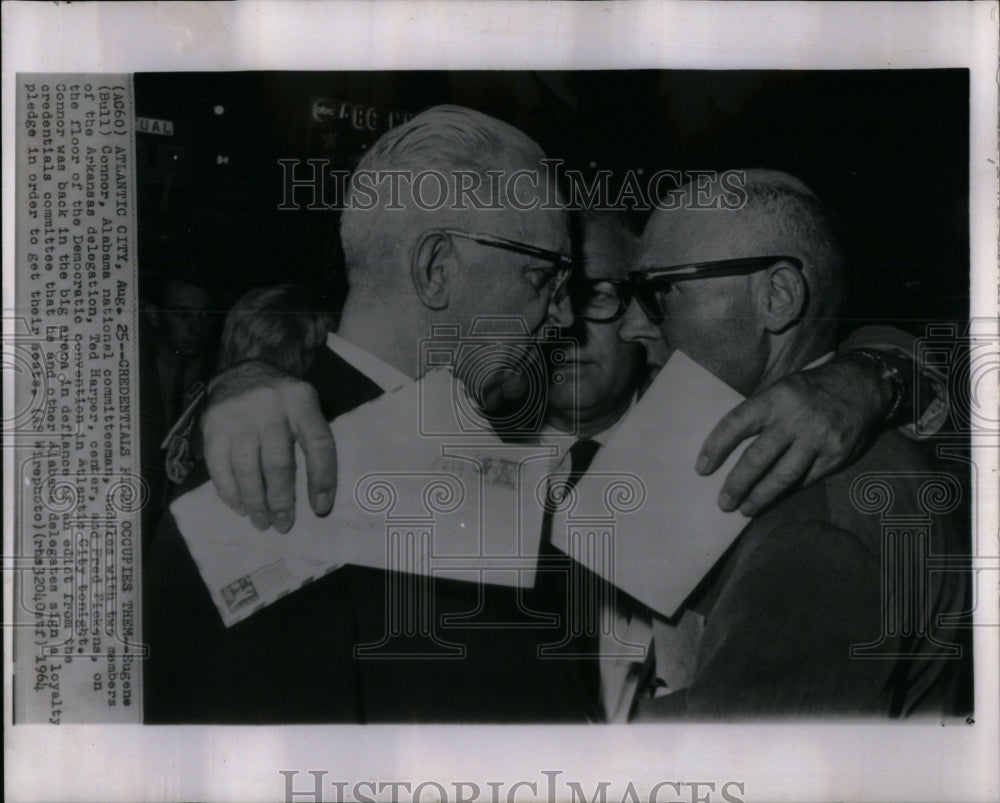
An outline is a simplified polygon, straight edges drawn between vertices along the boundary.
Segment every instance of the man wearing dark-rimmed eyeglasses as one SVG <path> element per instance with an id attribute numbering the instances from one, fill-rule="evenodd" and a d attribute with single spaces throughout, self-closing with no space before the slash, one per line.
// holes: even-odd
<path id="1" fill-rule="evenodd" d="M 467 108 L 439 105 L 386 132 L 363 156 L 356 173 L 374 176 L 435 170 L 443 177 L 472 174 L 486 181 L 485 170 L 523 177 L 495 202 L 485 191 L 460 196 L 452 184 L 448 203 L 434 210 L 406 191 L 400 201 L 387 190 L 371 204 L 352 189 L 339 222 L 349 288 L 337 328 L 303 383 L 259 363 L 239 365 L 211 388 L 215 401 L 229 400 L 205 414 L 206 432 L 218 420 L 234 439 L 209 438 L 204 453 L 220 498 L 258 525 L 288 531 L 294 498 L 293 437 L 305 450 L 311 506 L 326 513 L 332 504 L 333 442 L 326 422 L 412 382 L 426 370 L 419 343 L 440 326 L 454 331 L 449 354 L 483 322 L 506 330 L 489 329 L 494 369 L 477 375 L 473 397 L 488 416 L 524 394 L 524 384 L 547 331 L 573 324 L 565 287 L 572 263 L 567 212 L 558 206 L 535 208 L 547 195 L 540 146 L 512 126 Z M 468 627 L 449 634 L 465 650 L 458 660 L 425 660 L 418 632 L 405 645 L 408 657 L 369 661 L 355 655 L 357 645 L 380 643 L 391 619 L 467 614 L 481 604 L 488 615 L 505 616 L 517 606 L 512 590 L 441 580 L 426 592 L 433 600 L 433 610 L 398 609 L 387 599 L 393 584 L 413 582 L 413 576 L 351 565 L 340 567 L 230 628 L 225 628 L 170 515 L 144 562 L 144 638 L 151 647 L 144 674 L 146 722 L 283 723 L 440 721 L 581 720 L 585 712 L 566 662 L 536 661 L 538 633 Z M 455 378 L 470 385 L 471 361 L 452 363 Z"/>
<path id="2" fill-rule="evenodd" d="M 949 505 L 925 500 L 927 482 L 953 486 L 933 470 L 916 444 L 894 429 L 888 429 L 851 466 L 834 471 L 797 446 L 772 454 L 755 443 L 746 450 L 750 465 L 768 462 L 776 475 L 805 477 L 807 481 L 761 509 L 743 510 L 752 520 L 672 621 L 651 617 L 660 636 L 651 679 L 637 699 L 639 718 L 726 717 L 821 714 L 902 716 L 954 714 L 961 647 L 949 618 L 965 608 L 965 576 L 959 573 L 928 571 L 926 555 L 961 555 L 956 525 L 947 515 Z M 746 171 L 747 203 L 738 210 L 682 209 L 652 214 L 629 285 L 633 297 L 621 329 L 622 338 L 633 343 L 664 341 L 669 348 L 681 351 L 745 396 L 764 396 L 789 376 L 805 377 L 831 360 L 837 347 L 837 326 L 846 308 L 846 259 L 835 218 L 802 182 L 778 171 Z M 878 513 L 922 521 L 919 534 L 888 534 Z M 861 360 L 880 360 L 865 352 Z"/>
<path id="3" fill-rule="evenodd" d="M 670 288 L 669 282 L 695 278 L 747 275 L 782 260 L 800 271 L 802 261 L 794 256 L 764 256 L 700 265 L 680 265 L 663 269 L 634 270 L 640 242 L 622 214 L 610 212 L 583 212 L 579 217 L 580 271 L 569 284 L 575 323 L 563 333 L 577 341 L 576 353 L 549 382 L 546 431 L 574 433 L 577 438 L 603 444 L 613 437 L 616 427 L 669 356 L 666 345 L 654 329 L 643 339 L 622 338 L 622 327 L 630 323 L 624 316 L 633 298 L 657 321 L 663 321 L 659 301 Z M 879 401 L 879 382 L 867 376 L 874 364 L 853 354 L 851 345 L 878 350 L 878 357 L 895 364 L 887 350 L 887 332 L 876 329 L 860 329 L 842 346 L 843 355 L 807 377 L 811 394 L 822 397 L 842 393 L 839 409 L 829 411 L 835 417 L 853 405 L 859 409 L 857 432 L 849 432 L 841 460 L 869 430 L 883 428 L 893 406 L 907 403 L 902 396 Z M 644 667 L 632 659 L 615 659 L 631 643 L 649 644 L 652 630 L 641 607 L 623 594 L 603 592 L 603 621 L 614 621 L 614 635 L 594 632 L 590 645 L 600 669 L 599 704 L 604 718 L 612 722 L 626 720 Z M 766 413 L 774 416 L 772 422 L 795 413 L 800 440 L 789 437 L 795 448 L 818 448 L 823 435 L 831 426 L 823 411 L 804 403 L 775 398 L 782 390 L 782 383 L 747 403 L 748 421 Z M 725 419 L 716 430 L 725 434 L 731 422 Z M 765 477 L 756 487 L 766 491 L 769 482 Z M 753 497 L 761 506 L 772 500 L 758 496 Z M 718 436 L 706 442 L 706 449 L 713 449 Z M 744 414 L 738 407 L 732 419 Z M 690 629 L 687 624 L 679 632 L 686 634 Z M 647 666 L 655 678 L 657 669 Z M 667 669 L 659 674 L 671 677 Z"/>

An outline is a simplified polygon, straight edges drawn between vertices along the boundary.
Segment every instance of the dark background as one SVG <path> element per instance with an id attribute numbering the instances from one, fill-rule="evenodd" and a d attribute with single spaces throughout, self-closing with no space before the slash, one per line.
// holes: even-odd
<path id="1" fill-rule="evenodd" d="M 336 235 L 336 211 L 279 211 L 283 186 L 279 159 L 330 158 L 332 166 L 349 169 L 383 130 L 390 111 L 399 116 L 442 102 L 465 104 L 515 124 L 541 143 L 547 154 L 589 174 L 596 170 L 720 169 L 762 167 L 784 170 L 801 178 L 834 208 L 846 226 L 855 260 L 855 318 L 889 322 L 918 334 L 930 320 L 967 320 L 969 283 L 968 228 L 969 79 L 967 70 L 818 71 L 672 71 L 275 73 L 137 74 L 135 79 L 137 115 L 172 121 L 174 135 L 138 134 L 140 262 L 144 286 L 178 261 L 196 264 L 220 280 L 226 305 L 250 287 L 294 280 L 314 288 L 335 309 L 343 292 L 342 265 Z M 314 120 L 313 105 L 319 99 L 379 110 L 377 130 L 355 127 L 353 118 Z"/>

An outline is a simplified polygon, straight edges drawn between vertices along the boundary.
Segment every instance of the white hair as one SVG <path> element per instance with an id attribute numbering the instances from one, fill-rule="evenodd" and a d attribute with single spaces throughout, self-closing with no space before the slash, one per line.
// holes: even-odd
<path id="1" fill-rule="evenodd" d="M 486 171 L 538 170 L 544 154 L 539 145 L 513 126 L 471 109 L 452 105 L 440 105 L 422 112 L 406 123 L 387 132 L 364 154 L 355 171 L 355 176 L 367 170 L 377 176 L 389 171 L 435 171 L 447 177 L 448 200 L 432 212 L 418 208 L 407 190 L 399 193 L 398 202 L 403 208 L 385 209 L 392 200 L 387 192 L 376 192 L 376 204 L 369 209 L 357 208 L 353 184 L 346 197 L 340 224 L 340 231 L 349 283 L 352 287 L 371 286 L 380 281 L 387 266 L 408 233 L 418 228 L 452 226 L 470 212 L 453 209 L 459 171 L 475 174 L 486 186 L 490 182 Z M 490 203 L 489 192 L 473 193 L 482 201 Z"/>
<path id="2" fill-rule="evenodd" d="M 753 214 L 763 215 L 772 231 L 783 239 L 796 244 L 805 261 L 805 271 L 811 290 L 809 317 L 832 320 L 843 314 L 847 298 L 847 271 L 848 263 L 841 224 L 835 215 L 811 189 L 800 180 L 784 172 L 762 169 L 740 171 L 745 177 L 746 208 Z"/>

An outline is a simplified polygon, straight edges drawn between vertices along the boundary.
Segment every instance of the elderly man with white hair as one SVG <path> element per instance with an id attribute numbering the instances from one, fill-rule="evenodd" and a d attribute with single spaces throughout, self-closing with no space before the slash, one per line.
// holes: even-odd
<path id="1" fill-rule="evenodd" d="M 960 553 L 955 527 L 944 512 L 961 498 L 961 484 L 932 470 L 915 443 L 890 429 L 854 465 L 787 494 L 759 511 L 675 619 L 654 624 L 661 634 L 651 676 L 673 679 L 669 688 L 653 683 L 638 700 L 639 718 L 726 717 L 792 714 L 885 715 L 948 714 L 954 701 L 959 649 L 947 616 L 964 610 L 964 575 L 928 569 L 926 557 Z M 686 203 L 679 210 L 656 212 L 646 227 L 631 284 L 634 297 L 620 335 L 629 342 L 656 342 L 661 337 L 745 396 L 756 394 L 794 372 L 808 372 L 833 357 L 846 291 L 846 262 L 832 214 L 800 180 L 776 171 L 746 170 L 747 203 L 737 210 L 708 210 Z M 774 472 L 797 477 L 810 470 L 792 450 L 778 458 Z M 879 511 L 911 522 L 900 531 L 884 529 Z"/>
<path id="2" fill-rule="evenodd" d="M 236 400 L 229 420 L 246 425 L 238 449 L 266 456 L 289 485 L 242 475 L 276 506 L 291 488 L 293 434 L 305 443 L 314 427 L 418 378 L 418 344 L 436 322 L 455 326 L 466 337 L 478 316 L 508 317 L 521 323 L 521 336 L 498 363 L 514 369 L 496 370 L 477 384 L 478 398 L 487 414 L 524 393 L 518 364 L 537 352 L 523 343 L 541 337 L 545 327 L 569 326 L 573 321 L 564 287 L 572 263 L 566 211 L 557 205 L 555 188 L 546 185 L 540 148 L 516 128 L 472 110 L 441 105 L 384 134 L 362 159 L 355 176 L 434 170 L 446 179 L 480 177 L 484 190 L 450 182 L 448 202 L 431 209 L 419 193 L 383 191 L 364 197 L 349 196 L 340 224 L 350 288 L 337 331 L 310 370 L 325 415 L 316 424 L 293 418 L 256 429 L 261 394 Z M 228 629 L 224 628 L 172 519 L 164 525 L 145 564 L 145 637 L 151 652 L 145 673 L 147 722 L 287 722 L 453 720 L 583 720 L 586 707 L 569 661 L 536 661 L 538 644 L 553 637 L 530 629 L 459 626 L 448 631 L 448 640 L 461 644 L 464 655 L 436 661 L 414 649 L 410 658 L 363 659 L 354 655 L 357 645 L 379 643 L 391 618 L 417 613 L 392 610 L 386 590 L 402 580 L 380 570 L 346 565 Z M 522 611 L 515 589 L 434 579 L 431 616 L 461 616 L 480 609 L 494 622 L 508 622 Z M 496 197 L 488 186 L 487 171 L 510 178 L 508 191 Z M 321 447 L 306 450 L 311 473 L 331 457 Z M 313 386 L 300 382 L 287 391 L 315 401 Z M 225 499 L 235 477 L 214 477 Z M 212 441 L 206 444 L 206 460 L 217 461 Z M 240 384 L 239 367 L 228 387 Z"/>

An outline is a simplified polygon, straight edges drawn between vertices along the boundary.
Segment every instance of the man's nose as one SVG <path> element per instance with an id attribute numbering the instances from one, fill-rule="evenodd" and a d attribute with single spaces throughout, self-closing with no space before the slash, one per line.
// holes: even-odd
<path id="1" fill-rule="evenodd" d="M 619 329 L 619 338 L 625 342 L 632 342 L 646 344 L 662 342 L 662 337 L 658 328 L 651 323 L 637 301 L 633 298 L 630 302 Z"/>
<path id="2" fill-rule="evenodd" d="M 550 298 L 547 312 L 551 323 L 563 329 L 570 327 L 574 321 L 570 298 L 568 293 L 564 292 L 557 294 L 553 294 Z"/>

